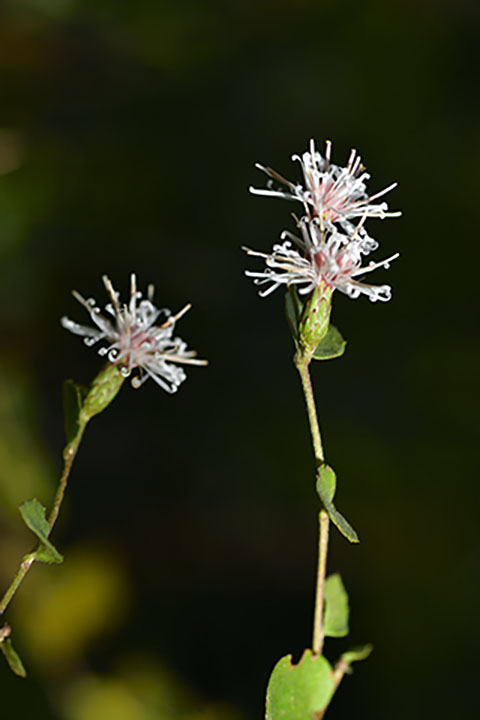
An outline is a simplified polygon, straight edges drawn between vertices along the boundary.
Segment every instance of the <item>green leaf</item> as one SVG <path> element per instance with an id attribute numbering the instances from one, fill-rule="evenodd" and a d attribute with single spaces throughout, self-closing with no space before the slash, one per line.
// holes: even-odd
<path id="1" fill-rule="evenodd" d="M 310 650 L 306 650 L 297 665 L 291 665 L 291 655 L 283 657 L 276 665 L 268 683 L 266 703 L 266 720 L 312 720 L 315 714 L 325 709 L 332 698 L 335 689 L 331 666 L 325 658 L 319 655 L 315 656 Z"/>
<path id="2" fill-rule="evenodd" d="M 317 491 L 320 495 L 322 502 L 326 502 L 331 503 L 334 498 L 336 490 L 336 475 L 332 468 L 326 464 L 322 464 L 319 469 L 317 481 Z"/>
<path id="3" fill-rule="evenodd" d="M 332 574 L 326 578 L 324 589 L 324 612 L 323 627 L 325 636 L 336 637 L 343 637 L 347 635 L 349 631 L 349 607 L 348 596 L 341 578 L 340 574 Z"/>
<path id="4" fill-rule="evenodd" d="M 20 512 L 24 521 L 29 529 L 39 538 L 41 544 L 34 554 L 36 560 L 41 562 L 50 563 L 63 563 L 63 557 L 48 539 L 50 529 L 45 516 L 45 509 L 35 498 L 24 502 L 19 506 Z"/>
<path id="5" fill-rule="evenodd" d="M 63 382 L 63 396 L 64 418 L 65 429 L 67 444 L 71 443 L 77 435 L 80 429 L 80 414 L 84 399 L 87 393 L 87 389 L 70 379 Z"/>
<path id="6" fill-rule="evenodd" d="M 336 509 L 333 503 L 336 487 L 336 476 L 332 468 L 325 464 L 319 467 L 316 488 L 319 496 L 331 521 L 335 524 L 338 529 L 351 543 L 359 543 L 359 538 L 356 532 L 344 517 Z"/>
<path id="7" fill-rule="evenodd" d="M 27 674 L 21 659 L 18 654 L 13 647 L 10 638 L 7 638 L 0 643 L 0 649 L 3 653 L 6 659 L 11 670 L 17 675 L 23 678 L 27 677 Z"/>
<path id="8" fill-rule="evenodd" d="M 340 660 L 349 665 L 354 662 L 363 660 L 367 658 L 371 653 L 373 649 L 373 645 L 367 643 L 366 645 L 353 648 L 349 651 L 342 654 Z"/>
<path id="9" fill-rule="evenodd" d="M 346 346 L 346 342 L 337 328 L 336 329 L 331 323 L 325 336 L 317 346 L 312 356 L 315 359 L 322 360 L 331 359 L 342 356 Z"/>
<path id="10" fill-rule="evenodd" d="M 299 333 L 298 328 L 303 311 L 303 304 L 300 300 L 294 286 L 289 285 L 285 297 L 285 311 L 287 319 L 291 332 L 291 333 L 296 345 L 297 345 Z"/>

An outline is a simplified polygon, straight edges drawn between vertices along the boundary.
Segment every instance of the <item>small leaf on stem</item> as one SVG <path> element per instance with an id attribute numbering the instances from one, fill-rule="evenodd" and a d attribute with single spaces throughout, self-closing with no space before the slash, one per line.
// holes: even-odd
<path id="1" fill-rule="evenodd" d="M 324 610 L 323 627 L 325 636 L 336 637 L 343 637 L 347 635 L 349 631 L 349 607 L 348 596 L 342 581 L 341 577 L 338 573 L 328 576 L 325 581 L 324 592 Z"/>
<path id="2" fill-rule="evenodd" d="M 63 563 L 63 557 L 48 539 L 50 529 L 45 516 L 45 508 L 35 498 L 24 502 L 18 507 L 23 519 L 27 526 L 39 539 L 41 544 L 37 550 L 33 553 L 35 560 L 46 563 Z"/>
<path id="3" fill-rule="evenodd" d="M 0 642 L 0 649 L 4 655 L 10 668 L 16 675 L 20 677 L 25 678 L 27 675 L 25 668 L 18 654 L 13 647 L 13 646 L 9 637 Z"/>
<path id="4" fill-rule="evenodd" d="M 335 689 L 331 665 L 322 655 L 313 655 L 310 649 L 305 651 L 297 665 L 291 665 L 291 655 L 281 658 L 274 668 L 268 684 L 266 703 L 266 720 L 312 720 L 315 714 L 320 712 L 326 708 L 332 697 Z"/>
<path id="5" fill-rule="evenodd" d="M 367 658 L 371 653 L 373 649 L 373 645 L 369 644 L 364 645 L 356 647 L 342 654 L 340 658 L 345 664 L 349 665 L 354 662 L 363 660 Z"/>
<path id="6" fill-rule="evenodd" d="M 359 543 L 359 538 L 356 532 L 344 517 L 336 509 L 333 503 L 336 487 L 336 476 L 332 468 L 326 464 L 322 464 L 318 470 L 316 489 L 319 496 L 331 520 L 339 530 L 351 543 Z"/>
<path id="7" fill-rule="evenodd" d="M 346 342 L 337 328 L 330 324 L 327 333 L 317 346 L 312 356 L 313 359 L 322 360 L 332 359 L 341 356 L 345 352 Z"/>
<path id="8" fill-rule="evenodd" d="M 80 430 L 80 414 L 84 399 L 89 390 L 70 379 L 63 382 L 63 393 L 64 421 L 67 444 L 71 443 L 76 437 Z"/>
<path id="9" fill-rule="evenodd" d="M 300 300 L 294 286 L 289 285 L 285 296 L 285 310 L 286 316 L 296 347 L 298 347 L 298 343 L 299 331 L 298 326 L 303 313 L 303 304 Z"/>

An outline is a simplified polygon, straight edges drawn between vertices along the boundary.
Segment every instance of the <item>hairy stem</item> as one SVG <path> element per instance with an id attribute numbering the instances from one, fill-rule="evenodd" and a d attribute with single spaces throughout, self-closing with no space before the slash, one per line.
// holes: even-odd
<path id="1" fill-rule="evenodd" d="M 66 446 L 64 453 L 64 466 L 62 474 L 60 478 L 48 520 L 49 530 L 51 532 L 54 526 L 58 516 L 64 496 L 71 468 L 79 446 L 86 425 L 86 421 L 80 428 L 74 440 Z M 14 595 L 28 572 L 35 561 L 35 551 L 24 557 L 13 579 L 2 598 L 0 602 L 0 616 L 4 613 Z"/>
<path id="2" fill-rule="evenodd" d="M 315 655 L 321 655 L 324 640 L 323 623 L 324 591 L 328 548 L 329 518 L 325 511 L 321 510 L 319 514 L 319 533 L 318 558 L 313 633 L 312 650 Z M 309 371 L 309 363 L 299 351 L 295 356 L 294 361 L 300 376 L 306 404 L 315 459 L 317 468 L 324 463 L 324 454 L 313 391 Z"/>

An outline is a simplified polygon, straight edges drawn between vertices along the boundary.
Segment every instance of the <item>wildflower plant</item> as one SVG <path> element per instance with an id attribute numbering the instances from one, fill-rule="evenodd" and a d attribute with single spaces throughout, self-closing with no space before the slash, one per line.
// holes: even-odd
<path id="1" fill-rule="evenodd" d="M 63 557 L 50 540 L 64 497 L 72 465 L 88 422 L 109 406 L 118 393 L 125 379 L 130 376 L 132 387 L 139 388 L 149 377 L 168 393 L 174 393 L 186 378 L 183 365 L 206 365 L 206 361 L 197 359 L 194 351 L 188 350 L 185 341 L 174 335 L 176 323 L 190 308 L 190 303 L 174 315 L 166 308 L 157 308 L 153 303 L 154 288 L 150 284 L 145 297 L 137 289 L 136 276 L 132 273 L 129 304 L 123 304 L 108 277 L 102 276 L 109 298 L 103 315 L 94 299 L 85 299 L 75 290 L 72 295 L 88 310 L 93 326 L 81 325 L 66 317 L 61 318 L 61 325 L 72 333 L 82 336 L 87 346 L 99 345 L 98 354 L 107 358 L 107 362 L 88 388 L 69 380 L 65 381 L 63 390 L 66 438 L 67 442 L 63 452 L 64 465 L 50 512 L 36 499 L 24 501 L 19 508 L 25 524 L 36 536 L 38 543 L 37 548 L 23 558 L 13 579 L 0 601 L 0 616 L 4 614 L 12 599 L 34 562 L 62 563 Z M 11 628 L 6 622 L 0 629 L 0 648 L 13 672 L 22 677 L 26 676 L 25 668 L 11 642 Z"/>
<path id="2" fill-rule="evenodd" d="M 245 248 L 247 255 L 264 260 L 264 268 L 244 271 L 260 287 L 259 296 L 266 297 L 284 285 L 286 315 L 295 346 L 294 363 L 299 373 L 307 409 L 315 461 L 316 490 L 320 500 L 318 558 L 312 641 L 312 647 L 305 650 L 298 664 L 292 664 L 291 654 L 281 658 L 275 666 L 268 683 L 266 701 L 266 720 L 322 720 L 344 675 L 350 672 L 352 663 L 367 657 L 373 648 L 367 645 L 343 653 L 333 666 L 323 654 L 324 637 L 344 637 L 349 632 L 349 600 L 339 573 L 326 576 L 329 528 L 331 522 L 350 543 L 360 542 L 357 533 L 334 504 L 337 482 L 335 471 L 326 461 L 309 370 L 311 361 L 336 358 L 344 354 L 346 343 L 339 331 L 330 322 L 333 296 L 336 289 L 354 299 L 363 295 L 373 302 L 391 300 L 391 286 L 370 284 L 363 277 L 376 269 L 387 269 L 398 253 L 379 261 L 366 261 L 366 257 L 378 248 L 378 242 L 367 233 L 365 223 L 370 218 L 397 217 L 400 213 L 390 211 L 385 201 L 378 202 L 395 184 L 371 195 L 367 191 L 368 175 L 356 151 L 352 150 L 346 165 L 342 167 L 331 162 L 331 143 L 327 141 L 324 157 L 317 151 L 313 139 L 303 156 L 293 155 L 292 160 L 300 162 L 304 184 L 289 181 L 270 168 L 257 165 L 269 178 L 266 189 L 249 188 L 253 194 L 284 198 L 302 204 L 302 214 L 293 216 L 297 232 L 283 231 L 269 254 Z"/>

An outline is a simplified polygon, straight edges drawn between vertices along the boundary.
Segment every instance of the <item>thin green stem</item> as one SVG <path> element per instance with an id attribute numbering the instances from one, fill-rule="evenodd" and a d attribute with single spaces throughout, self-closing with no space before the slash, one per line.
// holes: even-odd
<path id="1" fill-rule="evenodd" d="M 65 493 L 69 476 L 73 462 L 77 452 L 86 425 L 86 421 L 80 428 L 74 440 L 66 446 L 64 453 L 64 466 L 56 492 L 48 520 L 49 530 L 52 531 L 58 516 Z M 35 551 L 24 557 L 12 581 L 6 591 L 0 602 L 0 616 L 4 613 L 10 602 L 35 560 Z"/>
<path id="2" fill-rule="evenodd" d="M 309 371 L 309 362 L 304 360 L 302 356 L 297 354 L 294 361 L 300 375 L 303 390 L 306 403 L 314 452 L 317 465 L 324 463 L 324 455 L 314 396 Z"/>
<path id="3" fill-rule="evenodd" d="M 313 631 L 312 650 L 315 655 L 321 655 L 324 640 L 323 623 L 324 591 L 328 551 L 329 517 L 323 509 L 319 514 L 319 533 L 318 558 Z M 295 356 L 294 361 L 300 375 L 306 404 L 315 459 L 317 468 L 324 463 L 324 454 L 313 391 L 309 371 L 309 362 L 300 351 Z"/>
<path id="4" fill-rule="evenodd" d="M 318 558 L 315 608 L 314 615 L 312 650 L 315 655 L 320 655 L 322 652 L 324 639 L 323 626 L 324 593 L 328 546 L 329 524 L 329 517 L 325 511 L 321 510 L 319 514 L 319 539 Z"/>
<path id="5" fill-rule="evenodd" d="M 0 603 L 0 614 L 3 614 L 17 590 L 24 578 L 34 561 L 34 552 L 24 557 L 11 583 L 5 593 Z"/>
<path id="6" fill-rule="evenodd" d="M 66 446 L 64 453 L 64 467 L 59 482 L 48 520 L 49 528 L 51 532 L 57 519 L 66 489 L 71 468 L 77 452 L 86 426 L 86 422 L 81 425 L 77 434 L 73 441 Z"/>

